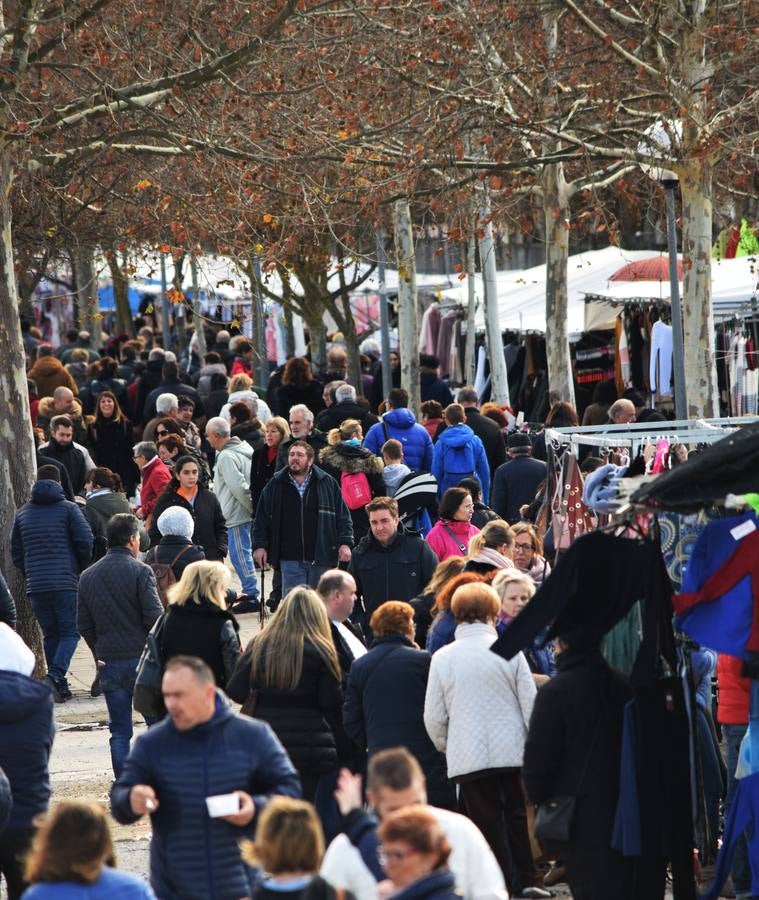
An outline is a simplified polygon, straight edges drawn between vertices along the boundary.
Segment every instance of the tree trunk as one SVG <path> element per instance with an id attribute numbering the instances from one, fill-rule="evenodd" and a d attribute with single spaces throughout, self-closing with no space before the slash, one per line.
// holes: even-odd
<path id="1" fill-rule="evenodd" d="M 476 336 L 475 332 L 476 312 L 476 297 L 475 286 L 476 264 L 476 237 L 473 231 L 468 239 L 466 256 L 468 297 L 467 316 L 467 328 L 465 350 L 464 380 L 467 385 L 474 385 L 476 370 L 476 357 L 475 350 Z M 472 218 L 472 228 L 476 226 L 473 218 Z"/>
<path id="2" fill-rule="evenodd" d="M 109 251 L 106 256 L 112 278 L 115 305 L 117 314 L 117 326 L 120 332 L 129 334 L 130 338 L 135 338 L 135 330 L 128 298 L 128 281 L 120 265 L 115 251 Z"/>
<path id="3" fill-rule="evenodd" d="M 408 393 L 410 409 L 419 417 L 421 402 L 420 387 L 416 271 L 415 249 L 410 207 L 406 199 L 396 201 L 393 207 L 394 240 L 397 262 L 399 287 L 398 292 L 398 334 L 401 371 L 401 384 Z"/>
<path id="4" fill-rule="evenodd" d="M 8 148 L 0 147 L 0 353 L 5 362 L 0 373 L 0 564 L 18 609 L 18 632 L 35 653 L 37 660 L 36 674 L 44 673 L 44 657 L 38 624 L 25 593 L 24 583 L 10 557 L 10 537 L 17 508 L 28 501 L 36 467 L 26 379 L 25 356 L 20 326 L 14 264 L 10 194 L 12 187 L 12 162 Z"/>
<path id="5" fill-rule="evenodd" d="M 683 254 L 683 319 L 685 374 L 689 418 L 710 417 L 719 415 L 718 392 L 716 379 L 711 270 L 713 169 L 709 162 L 698 159 L 680 168 L 680 182 L 682 194 Z"/>
<path id="6" fill-rule="evenodd" d="M 91 248 L 84 248 L 80 247 L 71 254 L 72 269 L 75 276 L 77 301 L 81 328 L 90 332 L 93 346 L 99 349 L 102 344 L 102 330 L 99 306 L 97 279 L 93 263 L 93 253 Z"/>
<path id="7" fill-rule="evenodd" d="M 491 374 L 491 399 L 501 405 L 510 405 L 508 378 L 499 319 L 496 262 L 492 223 L 490 219 L 490 203 L 487 195 L 481 212 L 482 220 L 481 228 L 482 234 L 479 241 L 480 257 L 484 291 L 483 297 L 486 327 L 486 341 Z"/>
<path id="8" fill-rule="evenodd" d="M 562 167 L 558 165 L 546 165 L 542 174 L 546 256 L 546 342 L 549 391 L 560 399 L 574 405 L 575 400 L 570 351 L 568 337 L 568 283 L 569 231 L 569 197 Z"/>

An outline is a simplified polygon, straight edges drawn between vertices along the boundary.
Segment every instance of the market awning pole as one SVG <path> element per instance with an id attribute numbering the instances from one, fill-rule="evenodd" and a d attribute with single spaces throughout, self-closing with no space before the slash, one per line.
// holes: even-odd
<path id="1" fill-rule="evenodd" d="M 385 281 L 385 270 L 386 262 L 384 229 L 378 228 L 375 233 L 378 268 L 380 307 L 381 355 L 382 368 L 383 398 L 386 400 L 392 387 L 392 377 L 390 361 L 389 311 Z"/>
<path id="2" fill-rule="evenodd" d="M 665 191 L 666 205 L 667 235 L 669 258 L 670 294 L 672 322 L 674 389 L 675 413 L 678 420 L 688 419 L 688 411 L 686 389 L 684 355 L 684 340 L 678 270 L 675 198 L 675 193 L 678 183 L 677 179 L 662 179 L 662 185 Z"/>
<path id="3" fill-rule="evenodd" d="M 198 348 L 198 355 L 202 365 L 206 349 L 205 333 L 203 320 L 201 316 L 201 307 L 199 295 L 197 271 L 197 262 L 194 255 L 190 258 L 191 266 L 192 285 L 193 295 L 193 317 Z M 189 370 L 189 362 L 192 354 L 188 354 L 188 372 Z"/>
<path id="4" fill-rule="evenodd" d="M 168 351 L 171 347 L 170 308 L 168 296 L 168 291 L 165 256 L 161 251 L 160 256 L 161 298 L 162 296 L 162 328 L 164 349 Z"/>

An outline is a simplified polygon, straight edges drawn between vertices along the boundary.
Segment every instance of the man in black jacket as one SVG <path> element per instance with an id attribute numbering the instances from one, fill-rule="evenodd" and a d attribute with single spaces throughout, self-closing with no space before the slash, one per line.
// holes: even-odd
<path id="1" fill-rule="evenodd" d="M 546 477 L 547 471 L 546 463 L 532 458 L 532 444 L 529 435 L 517 432 L 509 436 L 508 445 L 510 460 L 498 468 L 493 480 L 490 502 L 490 506 L 499 516 L 510 524 L 514 524 L 520 520 L 520 507 L 534 500 L 539 485 Z"/>
<path id="2" fill-rule="evenodd" d="M 317 429 L 328 433 L 330 429 L 339 427 L 342 422 L 347 419 L 356 419 L 361 422 L 363 434 L 367 433 L 368 429 L 379 421 L 377 417 L 365 407 L 360 405 L 356 401 L 357 394 L 355 388 L 351 385 L 343 383 L 335 391 L 335 403 L 319 413 L 316 418 L 315 424 Z"/>
<path id="3" fill-rule="evenodd" d="M 297 404 L 291 407 L 289 414 L 289 423 L 291 431 L 291 436 L 280 443 L 276 461 L 276 469 L 280 470 L 287 465 L 291 446 L 297 441 L 303 441 L 312 447 L 317 459 L 322 449 L 328 446 L 326 434 L 314 427 L 314 414 L 305 404 Z"/>
<path id="4" fill-rule="evenodd" d="M 399 515 L 397 501 L 388 497 L 375 497 L 365 508 L 369 517 L 370 533 L 363 538 L 353 552 L 349 569 L 356 582 L 358 595 L 362 601 L 367 620 L 378 606 L 389 600 L 407 601 L 421 593 L 430 580 L 438 564 L 437 555 L 418 534 L 399 532 Z"/>
<path id="5" fill-rule="evenodd" d="M 346 678 L 354 660 L 364 655 L 367 651 L 362 630 L 350 620 L 356 600 L 356 581 L 350 573 L 337 569 L 332 569 L 325 572 L 320 578 L 316 590 L 324 603 L 329 619 L 334 642 L 344 679 Z"/>
<path id="6" fill-rule="evenodd" d="M 40 446 L 40 452 L 45 456 L 50 457 L 60 463 L 66 468 L 74 494 L 79 494 L 83 491 L 87 473 L 96 467 L 87 449 L 74 441 L 74 431 L 72 419 L 65 415 L 57 415 L 51 421 L 51 436 L 48 442 Z"/>
<path id="7" fill-rule="evenodd" d="M 132 698 L 137 667 L 148 633 L 163 612 L 152 568 L 136 558 L 140 548 L 139 520 L 131 514 L 117 514 L 110 519 L 107 526 L 108 551 L 105 556 L 86 570 L 80 578 L 78 596 L 78 627 L 81 635 L 95 655 L 98 662 L 101 688 L 104 694 L 109 714 L 111 760 L 115 778 L 119 775 L 129 751 L 132 734 Z"/>

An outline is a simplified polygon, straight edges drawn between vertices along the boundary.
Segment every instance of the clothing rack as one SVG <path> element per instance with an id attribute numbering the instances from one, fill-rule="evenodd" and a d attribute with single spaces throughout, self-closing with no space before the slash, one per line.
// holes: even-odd
<path id="1" fill-rule="evenodd" d="M 546 441 L 550 441 L 556 446 L 570 446 L 576 455 L 580 445 L 613 448 L 629 448 L 632 456 L 636 455 L 642 445 L 667 439 L 674 443 L 690 445 L 713 443 L 722 439 L 734 429 L 759 421 L 759 416 L 744 416 L 707 419 L 682 420 L 618 425 L 584 426 L 545 429 Z"/>

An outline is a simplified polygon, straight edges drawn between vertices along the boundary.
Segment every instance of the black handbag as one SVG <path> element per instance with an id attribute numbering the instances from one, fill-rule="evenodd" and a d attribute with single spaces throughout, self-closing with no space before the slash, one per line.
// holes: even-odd
<path id="1" fill-rule="evenodd" d="M 163 669 L 163 663 L 161 653 L 161 646 L 167 613 L 165 611 L 156 621 L 147 636 L 146 643 L 137 667 L 135 684 L 133 694 L 133 705 L 135 710 L 145 716 L 156 717 L 162 717 L 166 712 L 163 700 L 161 688 Z"/>
<path id="2" fill-rule="evenodd" d="M 600 728 L 600 716 L 599 716 L 588 753 L 578 785 L 576 795 L 567 795 L 550 798 L 537 805 L 533 832 L 537 841 L 542 844 L 566 843 L 570 841 L 577 798 L 580 792 L 588 770 Z"/>

